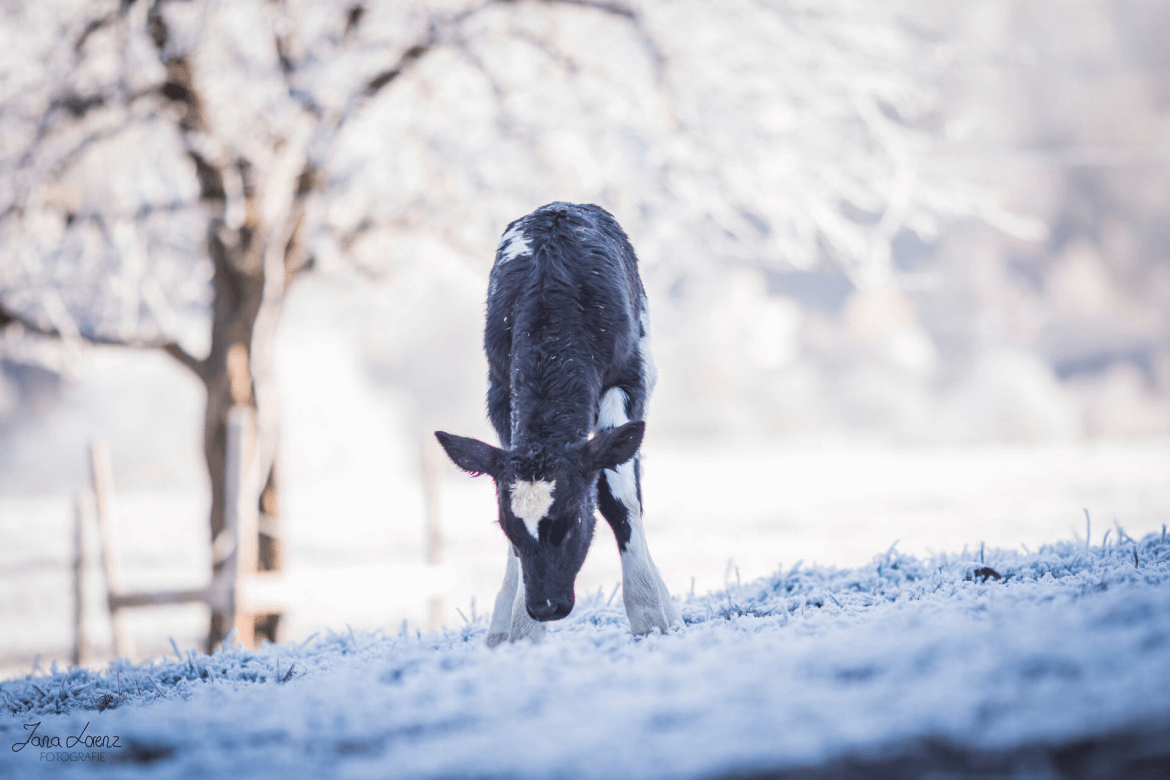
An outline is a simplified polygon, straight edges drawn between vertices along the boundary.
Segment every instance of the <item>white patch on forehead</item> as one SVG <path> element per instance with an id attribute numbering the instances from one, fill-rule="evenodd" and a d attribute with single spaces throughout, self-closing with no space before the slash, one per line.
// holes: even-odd
<path id="1" fill-rule="evenodd" d="M 598 408 L 597 428 L 606 429 L 619 427 L 629 421 L 626 412 L 626 394 L 621 388 L 611 387 L 601 398 Z"/>
<path id="2" fill-rule="evenodd" d="M 531 248 L 520 225 L 516 225 L 502 236 L 498 249 L 500 263 L 508 262 L 516 257 L 530 252 Z"/>
<path id="3" fill-rule="evenodd" d="M 555 488 L 555 480 L 549 481 L 542 480 L 532 481 L 517 480 L 510 487 L 512 512 L 523 521 L 530 534 L 534 539 L 538 538 L 538 524 L 547 514 L 553 502 L 553 492 Z"/>

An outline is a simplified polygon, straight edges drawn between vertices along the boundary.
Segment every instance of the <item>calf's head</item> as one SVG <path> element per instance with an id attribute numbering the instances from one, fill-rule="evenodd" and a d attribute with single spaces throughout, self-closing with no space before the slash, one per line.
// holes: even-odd
<path id="1" fill-rule="evenodd" d="M 455 465 L 474 475 L 488 474 L 495 480 L 499 509 L 499 524 L 519 557 L 524 579 L 527 612 L 537 621 L 559 620 L 570 613 L 574 604 L 574 582 L 588 551 L 594 529 L 598 474 L 603 469 L 612 469 L 634 456 L 644 436 L 644 421 L 634 421 L 620 427 L 599 432 L 591 439 L 557 448 L 534 446 L 503 450 L 478 440 L 437 431 L 435 435 Z"/>

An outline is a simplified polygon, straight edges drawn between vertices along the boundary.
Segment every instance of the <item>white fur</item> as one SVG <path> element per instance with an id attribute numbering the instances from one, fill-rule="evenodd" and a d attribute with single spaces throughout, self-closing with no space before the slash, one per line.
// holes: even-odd
<path id="1" fill-rule="evenodd" d="M 665 635 L 671 627 L 682 628 L 684 624 L 679 611 L 672 599 L 649 553 L 641 520 L 639 514 L 637 525 L 631 522 L 632 530 L 631 537 L 621 557 L 623 576 L 623 601 L 632 630 L 635 635 L 649 634 L 656 628 Z"/>
<path id="2" fill-rule="evenodd" d="M 505 263 L 519 256 L 527 254 L 531 251 L 531 247 L 520 225 L 516 225 L 502 236 L 498 249 L 501 254 L 498 262 Z"/>
<path id="3" fill-rule="evenodd" d="M 519 560 L 513 548 L 509 545 L 505 579 L 495 601 L 490 625 L 485 642 L 488 647 L 492 647 L 506 640 L 513 642 L 526 637 L 537 643 L 543 639 L 547 629 L 546 625 L 535 621 L 527 614 L 525 593 Z"/>
<path id="4" fill-rule="evenodd" d="M 637 635 L 647 634 L 656 629 L 665 634 L 672 627 L 680 628 L 684 625 L 681 615 L 651 557 L 646 542 L 640 502 L 637 498 L 636 457 L 605 472 L 607 482 L 615 498 L 626 508 L 632 536 L 621 554 L 623 600 L 633 633 Z M 626 395 L 621 389 L 615 387 L 606 392 L 599 403 L 598 424 L 600 428 L 614 428 L 629 421 L 625 411 Z M 648 332 L 642 343 L 644 366 L 649 366 L 651 384 L 654 378 L 652 360 L 649 355 Z"/>
<path id="5" fill-rule="evenodd" d="M 633 523 L 635 516 L 640 524 L 641 520 L 641 507 L 638 497 L 637 484 L 635 473 L 634 459 L 621 464 L 615 469 L 609 469 L 605 471 L 608 484 L 613 494 L 626 508 L 630 515 L 630 522 Z"/>
<path id="6" fill-rule="evenodd" d="M 518 480 L 510 486 L 512 512 L 523 521 L 532 538 L 538 539 L 538 522 L 545 517 L 553 502 L 553 493 L 556 482 L 543 480 L 531 481 Z"/>
<path id="7" fill-rule="evenodd" d="M 513 605 L 511 627 L 510 641 L 515 642 L 522 638 L 527 638 L 538 644 L 542 641 L 547 631 L 547 627 L 545 623 L 533 620 L 526 610 L 526 591 L 521 577 Z"/>
<path id="8" fill-rule="evenodd" d="M 625 409 L 627 397 L 624 391 L 618 387 L 612 387 L 604 394 L 599 403 L 598 412 L 598 421 L 597 425 L 599 429 L 617 428 L 629 421 Z"/>
<path id="9" fill-rule="evenodd" d="M 486 639 L 487 646 L 492 647 L 509 638 L 511 629 L 512 617 L 512 610 L 520 577 L 520 569 L 519 560 L 510 544 L 509 544 L 505 577 L 500 590 L 495 600 L 490 626 Z"/>
<path id="10" fill-rule="evenodd" d="M 657 380 L 657 371 L 650 348 L 650 332 L 648 311 L 644 300 L 639 315 L 639 321 L 643 335 L 639 341 L 639 353 L 643 362 L 642 367 L 643 379 L 647 400 L 655 387 Z"/>
<path id="11" fill-rule="evenodd" d="M 673 626 L 683 627 L 682 618 L 650 555 L 646 541 L 640 503 L 638 499 L 634 460 L 630 460 L 613 470 L 606 470 L 606 479 L 615 498 L 626 507 L 632 535 L 621 554 L 623 600 L 633 633 L 637 635 L 647 634 L 656 628 L 664 634 Z"/>

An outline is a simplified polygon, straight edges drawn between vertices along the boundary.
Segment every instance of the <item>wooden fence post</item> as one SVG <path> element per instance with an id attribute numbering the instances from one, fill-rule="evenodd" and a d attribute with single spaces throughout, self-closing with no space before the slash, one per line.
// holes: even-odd
<path id="1" fill-rule="evenodd" d="M 101 561 L 109 605 L 115 657 L 130 657 L 134 655 L 134 647 L 125 626 L 125 622 L 115 603 L 117 595 L 122 592 L 121 574 L 115 549 L 111 517 L 111 506 L 113 493 L 112 470 L 108 448 L 103 440 L 97 439 L 90 442 L 89 455 L 90 475 L 97 523 L 101 544 Z"/>
<path id="2" fill-rule="evenodd" d="M 222 571 L 229 579 L 231 621 L 238 641 L 251 648 L 255 642 L 255 615 L 243 580 L 256 575 L 258 560 L 258 503 L 246 488 L 247 473 L 250 460 L 255 454 L 255 418 L 251 407 L 237 405 L 229 411 L 227 423 L 225 501 L 225 531 L 234 542 L 234 553 Z"/>
<path id="3" fill-rule="evenodd" d="M 444 540 L 442 528 L 439 501 L 443 462 L 439 455 L 439 449 L 433 437 L 429 435 L 423 435 L 421 439 L 421 458 L 424 498 L 426 533 L 426 561 L 429 566 L 437 567 L 442 564 L 444 552 Z M 431 630 L 443 627 L 445 601 L 444 596 L 440 593 L 430 595 L 428 626 Z"/>
<path id="4" fill-rule="evenodd" d="M 87 493 L 80 492 L 75 495 L 74 502 L 73 574 L 74 580 L 74 599 L 72 665 L 80 667 L 86 660 L 88 639 L 86 635 L 84 593 L 84 582 L 87 576 L 84 537 L 84 529 L 91 502 Z"/>

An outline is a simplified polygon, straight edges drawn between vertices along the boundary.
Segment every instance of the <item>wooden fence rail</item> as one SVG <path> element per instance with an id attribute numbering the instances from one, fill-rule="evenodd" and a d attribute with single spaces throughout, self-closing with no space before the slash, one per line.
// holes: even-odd
<path id="1" fill-rule="evenodd" d="M 115 657 L 132 657 L 135 649 L 124 620 L 127 609 L 205 602 L 211 610 L 228 616 L 237 640 L 250 648 L 256 645 L 255 622 L 258 615 L 283 614 L 293 603 L 306 597 L 305 581 L 298 590 L 278 571 L 258 571 L 260 507 L 256 495 L 246 494 L 245 481 L 248 467 L 255 448 L 255 420 L 252 408 L 238 405 L 229 412 L 227 429 L 225 503 L 225 528 L 211 544 L 215 575 L 205 586 L 165 590 L 129 590 L 124 587 L 112 520 L 113 482 L 109 450 L 103 441 L 93 440 L 88 451 L 90 488 L 76 497 L 73 566 L 75 598 L 73 664 L 84 664 L 90 639 L 85 622 L 84 585 L 87 578 L 86 528 L 96 526 L 100 549 L 100 565 L 107 592 L 106 602 Z M 409 572 L 411 593 L 428 599 L 428 623 L 431 628 L 441 627 L 445 594 L 450 588 L 453 576 L 443 565 L 443 539 L 438 506 L 439 483 L 443 465 L 434 442 L 428 438 L 430 449 L 421 450 L 426 532 L 426 564 L 422 567 L 386 567 L 377 584 L 360 587 L 403 588 L 400 576 Z"/>
<path id="2" fill-rule="evenodd" d="M 225 529 L 213 544 L 213 557 L 225 563 L 207 586 L 167 590 L 131 591 L 124 588 L 111 517 L 113 483 L 109 452 L 104 442 L 95 439 L 89 449 L 90 492 L 79 495 L 76 500 L 74 544 L 75 597 L 73 663 L 84 664 L 88 641 L 83 605 L 85 570 L 84 530 L 92 514 L 98 533 L 102 576 L 105 582 L 114 653 L 116 657 L 134 656 L 134 646 L 124 623 L 124 609 L 205 602 L 211 609 L 229 615 L 238 641 L 250 647 L 255 646 L 255 615 L 283 612 L 287 606 L 283 579 L 278 572 L 257 572 L 259 507 L 242 494 L 244 475 L 254 447 L 254 420 L 251 408 L 239 405 L 230 411 L 228 419 Z"/>

